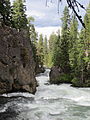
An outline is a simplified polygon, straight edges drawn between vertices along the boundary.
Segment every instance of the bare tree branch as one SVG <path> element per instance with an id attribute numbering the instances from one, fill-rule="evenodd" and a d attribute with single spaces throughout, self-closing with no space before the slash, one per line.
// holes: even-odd
<path id="1" fill-rule="evenodd" d="M 81 16 L 78 14 L 79 10 L 79 6 L 80 7 L 85 10 L 85 8 L 81 3 L 76 0 L 66 0 L 67 4 L 70 9 L 72 9 L 72 10 L 75 14 L 78 19 L 84 28 L 85 28 L 85 25 L 83 21 Z M 58 0 L 58 13 L 59 11 L 59 6 L 60 2 L 63 2 L 63 0 Z M 49 0 L 46 0 L 46 4 L 47 6 L 47 1 Z"/>

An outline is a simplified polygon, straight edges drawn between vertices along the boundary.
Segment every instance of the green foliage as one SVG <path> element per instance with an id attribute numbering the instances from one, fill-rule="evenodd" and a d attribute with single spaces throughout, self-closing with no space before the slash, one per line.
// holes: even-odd
<path id="1" fill-rule="evenodd" d="M 51 68 L 53 65 L 53 61 L 52 63 L 53 56 L 52 52 L 48 51 L 48 60 L 47 67 Z"/>
<path id="2" fill-rule="evenodd" d="M 34 25 L 31 23 L 34 22 L 34 18 L 32 17 L 28 17 L 27 21 L 28 19 L 28 27 L 29 35 L 31 40 L 35 45 L 37 38 L 37 33 L 36 33 Z"/>
<path id="3" fill-rule="evenodd" d="M 55 44 L 54 47 L 53 56 L 52 61 L 53 59 L 53 65 L 56 66 L 60 66 L 61 53 L 61 49 L 60 44 L 61 44 L 60 37 L 60 32 L 57 37 L 56 42 L 53 44 Z"/>
<path id="4" fill-rule="evenodd" d="M 47 66 L 48 66 L 48 43 L 47 36 L 45 36 L 43 46 L 44 46 L 43 50 L 44 54 L 44 65 Z"/>
<path id="5" fill-rule="evenodd" d="M 77 47 L 78 45 L 78 24 L 75 14 L 72 18 L 72 20 L 70 26 L 70 43 L 69 54 L 69 58 L 71 66 L 71 67 L 75 73 L 75 71 L 77 66 L 78 61 L 77 63 L 78 53 Z"/>
<path id="6" fill-rule="evenodd" d="M 51 82 L 56 83 L 61 83 L 65 82 L 66 83 L 71 81 L 72 79 L 72 85 L 77 87 L 81 87 L 85 86 L 86 87 L 90 85 L 90 3 L 89 6 L 86 11 L 86 14 L 84 19 L 86 27 L 86 29 L 83 28 L 79 33 L 78 30 L 78 22 L 75 15 L 72 16 L 72 20 L 70 22 L 69 19 L 69 11 L 67 7 L 66 6 L 63 13 L 62 22 L 62 29 L 61 36 L 58 37 L 54 39 L 55 42 L 52 41 L 52 38 L 51 40 L 52 42 L 50 46 L 52 48 L 51 51 L 53 51 L 51 56 L 53 61 L 52 62 L 54 66 L 59 66 L 63 72 L 59 74 L 61 75 L 59 77 L 58 75 L 56 79 Z"/>
<path id="7" fill-rule="evenodd" d="M 51 67 L 53 66 L 54 62 L 54 54 L 56 53 L 55 48 L 56 43 L 55 45 L 56 41 L 57 43 L 57 38 L 58 38 L 56 34 L 54 33 L 53 32 L 50 36 L 49 40 L 49 44 L 48 57 L 48 66 Z"/>
<path id="8" fill-rule="evenodd" d="M 37 48 L 37 53 L 39 57 L 40 61 L 39 65 L 43 66 L 44 60 L 44 53 L 43 48 L 44 50 L 43 41 L 43 36 L 44 35 L 40 34 L 38 43 Z"/>
<path id="9" fill-rule="evenodd" d="M 86 29 L 83 28 L 79 34 L 79 38 L 77 44 L 78 42 L 77 47 L 77 58 L 76 56 L 77 60 L 77 65 L 75 67 L 76 72 L 75 73 L 76 79 L 74 79 L 72 80 L 72 84 L 75 86 L 85 86 L 85 87 L 89 86 L 90 81 L 90 77 L 89 73 L 90 74 L 89 70 L 90 68 L 90 63 L 89 65 L 90 61 L 90 3 L 86 11 L 86 16 L 85 14 L 84 20 L 86 27 Z"/>
<path id="10" fill-rule="evenodd" d="M 70 72 L 70 68 L 69 57 L 69 39 L 70 41 L 69 32 L 69 11 L 67 7 L 66 6 L 63 13 L 62 22 L 62 30 L 61 43 L 61 53 L 60 66 L 62 69 L 64 73 L 66 73 Z"/>
<path id="11" fill-rule="evenodd" d="M 62 73 L 62 74 L 58 76 L 53 80 L 50 81 L 50 82 L 55 84 L 66 83 L 71 83 L 72 77 L 70 74 L 66 74 Z"/>
<path id="12" fill-rule="evenodd" d="M 11 9 L 10 0 L 0 0 L 0 22 L 5 25 L 10 26 L 11 24 Z"/>
<path id="13" fill-rule="evenodd" d="M 31 23 L 35 20 L 34 19 L 33 17 L 29 17 L 28 20 L 28 27 L 30 39 L 31 47 L 32 45 L 33 56 L 35 64 L 35 72 L 37 73 L 40 71 L 37 69 L 41 68 L 39 67 L 42 63 L 41 62 L 41 57 L 38 53 L 38 37 L 36 32 L 35 29 L 34 25 Z"/>
<path id="14" fill-rule="evenodd" d="M 81 86 L 80 81 L 79 79 L 75 77 L 76 78 L 73 78 L 71 82 L 72 82 L 73 86 L 78 87 L 80 87 Z"/>
<path id="15" fill-rule="evenodd" d="M 18 30 L 20 31 L 22 29 L 27 29 L 27 23 L 28 23 L 25 12 L 26 10 L 26 8 L 24 4 L 25 1 L 21 0 L 16 0 L 13 2 L 12 13 L 12 22 L 13 22 L 12 26 Z"/>
<path id="16" fill-rule="evenodd" d="M 29 17 L 28 18 L 28 24 L 32 24 L 30 23 L 35 21 L 35 19 L 31 16 Z"/>

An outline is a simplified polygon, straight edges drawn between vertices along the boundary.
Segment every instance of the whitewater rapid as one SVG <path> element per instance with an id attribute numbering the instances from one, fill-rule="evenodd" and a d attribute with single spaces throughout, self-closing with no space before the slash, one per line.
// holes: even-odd
<path id="1" fill-rule="evenodd" d="M 45 72 L 37 76 L 36 78 L 39 84 L 39 87 L 37 87 L 37 91 L 35 95 L 34 95 L 27 93 L 19 93 L 3 94 L 0 99 L 4 99 L 1 101 L 0 102 L 0 120 L 39 120 L 90 120 L 90 88 L 74 88 L 69 85 L 71 84 L 51 85 L 49 83 L 49 74 L 50 70 L 48 68 Z"/>

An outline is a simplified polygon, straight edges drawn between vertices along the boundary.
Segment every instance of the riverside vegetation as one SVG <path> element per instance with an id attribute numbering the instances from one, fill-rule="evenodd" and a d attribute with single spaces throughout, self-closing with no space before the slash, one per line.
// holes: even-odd
<path id="1" fill-rule="evenodd" d="M 90 4 L 89 4 L 84 17 L 84 21 L 86 28 L 82 28 L 79 32 L 78 27 L 78 22 L 75 15 L 74 14 L 70 20 L 69 10 L 66 6 L 63 12 L 63 16 L 61 20 L 62 20 L 62 25 L 61 36 L 60 33 L 58 35 L 52 34 L 49 39 L 50 47 L 52 46 L 52 51 L 50 51 L 52 64 L 50 65 L 53 66 L 50 73 L 50 82 L 53 83 L 72 83 L 72 86 L 81 87 L 90 87 Z M 51 44 L 52 37 L 53 35 L 53 41 Z M 56 73 L 56 74 L 54 73 L 55 71 Z"/>
<path id="2" fill-rule="evenodd" d="M 47 42 L 47 37 L 43 38 L 41 34 L 40 37 L 38 44 L 39 42 L 39 49 L 38 53 L 40 57 L 41 55 L 41 60 L 44 65 L 50 68 L 51 68 L 50 77 L 50 83 L 54 83 L 58 84 L 63 83 L 72 83 L 72 86 L 79 87 L 90 87 L 90 3 L 87 8 L 86 13 L 84 17 L 84 21 L 86 28 L 81 28 L 81 30 L 78 29 L 79 23 L 74 13 L 70 18 L 69 10 L 66 6 L 63 12 L 63 17 L 61 18 L 62 22 L 62 30 L 57 31 L 57 34 L 53 33 L 50 36 L 49 40 Z"/>
<path id="3" fill-rule="evenodd" d="M 22 91 L 20 90 L 27 91 L 33 93 L 35 92 L 37 84 L 35 78 L 35 74 L 37 74 L 41 72 L 44 72 L 44 66 L 51 68 L 50 77 L 50 83 L 54 83 L 58 84 L 63 83 L 72 83 L 73 86 L 80 87 L 90 87 L 90 4 L 88 5 L 84 19 L 85 27 L 80 30 L 78 28 L 78 22 L 76 17 L 74 13 L 70 18 L 69 10 L 66 6 L 63 12 L 63 17 L 61 18 L 62 22 L 62 30 L 57 32 L 57 34 L 53 33 L 50 36 L 49 40 L 48 41 L 47 36 L 43 37 L 43 35 L 38 36 L 38 35 L 35 30 L 35 26 L 31 22 L 35 20 L 31 16 L 27 18 L 26 14 L 26 10 L 25 1 L 21 0 L 16 0 L 14 1 L 12 6 L 11 7 L 10 0 L 1 0 L 0 3 L 0 30 L 2 34 L 0 40 L 1 45 L 0 49 L 0 70 L 3 69 L 0 72 L 0 88 L 2 92 L 1 93 L 13 91 Z M 25 79 L 29 77 L 31 79 L 27 80 L 25 84 Z M 3 49 L 6 51 L 3 54 Z M 4 45 L 5 40 L 6 41 L 5 47 Z M 21 78 L 23 78 L 23 81 L 21 81 Z M 10 89 L 9 90 L 8 83 L 10 87 Z M 14 53 L 15 49 L 17 51 Z M 17 69 L 17 65 L 18 67 L 20 69 Z M 10 78 L 8 77 L 6 76 L 10 76 Z M 3 55 L 5 53 L 4 57 Z M 11 81 L 8 80 L 10 79 Z"/>

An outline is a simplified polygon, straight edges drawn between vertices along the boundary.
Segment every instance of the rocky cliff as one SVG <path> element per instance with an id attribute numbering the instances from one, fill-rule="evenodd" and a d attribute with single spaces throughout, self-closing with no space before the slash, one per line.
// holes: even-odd
<path id="1" fill-rule="evenodd" d="M 35 93 L 36 89 L 37 81 L 36 83 L 34 68 L 35 70 L 35 63 L 34 65 L 33 55 L 31 47 L 29 38 L 27 37 L 27 33 L 25 31 L 19 32 L 18 32 L 14 29 L 7 27 L 3 27 L 5 28 L 0 28 L 0 93 L 4 93 L 16 91 L 26 91 L 31 93 Z"/>

